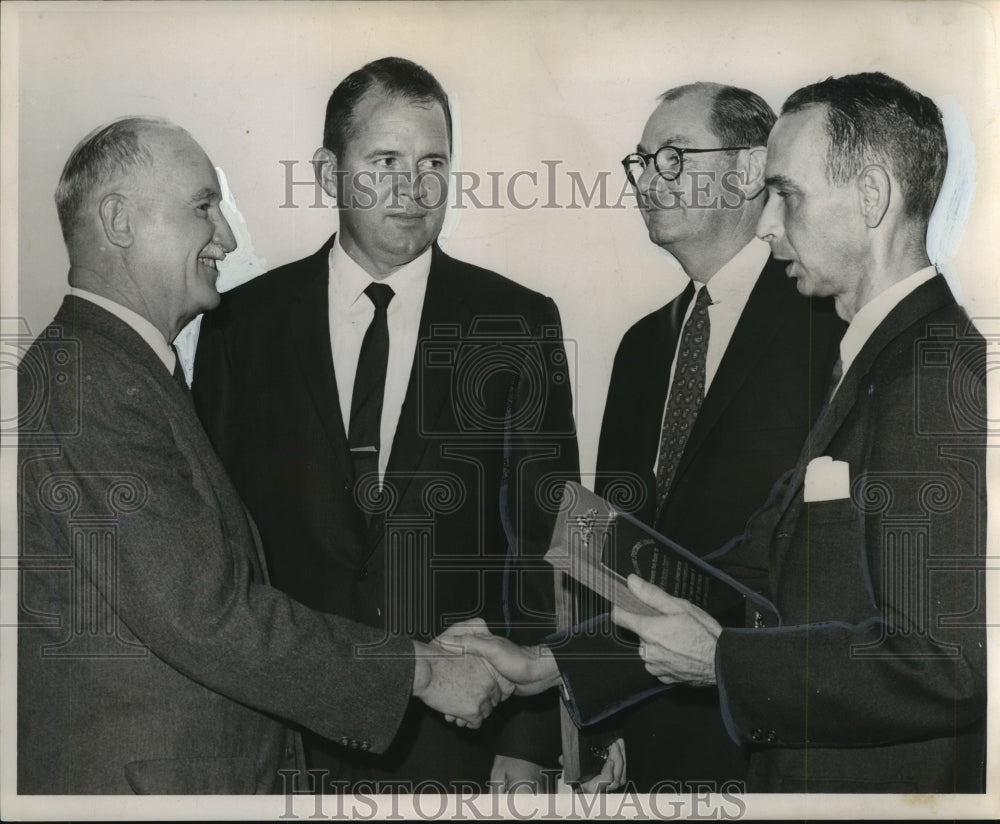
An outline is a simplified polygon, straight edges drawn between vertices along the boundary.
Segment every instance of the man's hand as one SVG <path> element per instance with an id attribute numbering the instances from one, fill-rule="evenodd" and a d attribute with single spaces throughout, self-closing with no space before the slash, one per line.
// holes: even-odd
<path id="1" fill-rule="evenodd" d="M 513 683 L 517 695 L 525 696 L 538 694 L 559 683 L 560 675 L 556 661 L 550 650 L 544 646 L 521 647 L 506 639 L 479 631 L 468 622 L 461 625 L 455 625 L 437 639 L 449 649 L 459 649 L 481 656 L 489 662 L 501 676 Z"/>
<path id="2" fill-rule="evenodd" d="M 585 793 L 608 792 L 620 789 L 624 783 L 626 772 L 626 761 L 624 740 L 618 737 L 608 748 L 608 754 L 601 772 L 586 782 L 580 784 L 579 791 Z"/>
<path id="3" fill-rule="evenodd" d="M 445 714 L 446 719 L 462 726 L 477 728 L 497 704 L 511 695 L 515 689 L 510 681 L 504 678 L 485 660 L 475 655 L 468 654 L 445 641 L 446 633 L 427 644 L 414 641 L 415 663 L 413 694 L 430 707 Z M 488 632 L 485 623 L 478 618 L 465 623 L 470 632 Z"/>
<path id="4" fill-rule="evenodd" d="M 522 759 L 498 754 L 495 757 L 490 777 L 490 785 L 498 788 L 498 792 L 514 792 L 549 793 L 555 791 L 555 787 L 548 786 L 551 778 L 558 771 L 551 771 L 547 774 L 541 765 Z"/>
<path id="5" fill-rule="evenodd" d="M 634 575 L 629 575 L 628 586 L 635 596 L 664 614 L 657 616 L 641 616 L 616 608 L 611 615 L 615 623 L 637 634 L 641 641 L 640 654 L 649 672 L 666 684 L 682 683 L 694 686 L 708 686 L 716 683 L 714 658 L 721 627 L 712 617 L 689 602 L 669 595 L 659 588 Z"/>

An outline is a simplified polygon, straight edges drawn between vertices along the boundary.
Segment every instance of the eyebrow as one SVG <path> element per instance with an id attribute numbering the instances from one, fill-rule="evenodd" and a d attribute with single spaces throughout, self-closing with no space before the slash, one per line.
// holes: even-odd
<path id="1" fill-rule="evenodd" d="M 797 186 L 791 179 L 784 175 L 780 175 L 765 176 L 765 185 L 770 187 L 775 186 L 798 190 Z"/>
<path id="2" fill-rule="evenodd" d="M 366 159 L 383 156 L 399 157 L 402 153 L 400 151 L 392 149 L 386 149 L 376 148 L 364 154 Z"/>
<path id="3" fill-rule="evenodd" d="M 680 148 L 677 144 L 680 143 L 690 142 L 683 136 L 674 134 L 669 136 L 663 140 L 659 141 L 656 150 L 665 146 L 676 146 Z M 636 144 L 636 150 L 641 153 L 646 151 L 642 143 Z"/>
<path id="4" fill-rule="evenodd" d="M 393 157 L 395 158 L 402 157 L 404 153 L 398 150 L 392 149 L 374 149 L 364 155 L 366 160 L 370 160 L 379 157 Z M 447 160 L 449 159 L 449 154 L 434 151 L 423 155 L 421 159 L 428 158 L 433 158 Z"/>
<path id="5" fill-rule="evenodd" d="M 216 199 L 221 200 L 221 195 L 217 189 L 210 187 L 204 187 L 192 196 L 191 201 L 193 202 L 205 200 L 214 200 Z"/>

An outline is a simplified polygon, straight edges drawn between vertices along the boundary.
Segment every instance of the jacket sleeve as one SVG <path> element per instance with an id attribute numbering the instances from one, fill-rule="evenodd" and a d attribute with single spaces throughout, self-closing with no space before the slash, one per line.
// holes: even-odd
<path id="1" fill-rule="evenodd" d="M 414 668 L 410 641 L 400 638 L 383 639 L 382 633 L 338 617 L 314 612 L 268 585 L 259 565 L 255 531 L 195 421 L 193 410 L 178 409 L 177 400 L 154 380 L 136 381 L 134 374 L 83 382 L 80 436 L 64 439 L 60 457 L 34 464 L 27 493 L 42 498 L 45 478 L 61 477 L 73 485 L 77 511 L 104 511 L 110 498 L 108 475 L 123 472 L 132 480 L 116 528 L 115 587 L 83 565 L 77 573 L 109 603 L 126 628 L 154 655 L 185 676 L 211 690 L 259 710 L 302 725 L 334 740 L 365 741 L 373 751 L 383 751 L 393 738 L 409 700 Z M 70 546 L 70 518 L 49 516 L 46 528 L 58 545 Z M 378 645 L 378 656 L 365 655 L 365 647 Z"/>
<path id="2" fill-rule="evenodd" d="M 793 746 L 874 745 L 949 736 L 981 720 L 985 713 L 986 679 L 984 564 L 985 544 L 985 409 L 966 433 L 948 436 L 935 431 L 957 401 L 944 393 L 936 401 L 938 420 L 929 428 L 921 417 L 912 350 L 887 381 L 864 381 L 870 412 L 853 435 L 864 443 L 862 462 L 851 470 L 851 498 L 803 504 L 801 490 L 796 504 L 801 509 L 787 552 L 816 559 L 844 558 L 839 579 L 795 580 L 796 587 L 824 587 L 846 599 L 861 588 L 851 578 L 863 582 L 871 605 L 868 615 L 856 613 L 845 620 L 796 620 L 777 628 L 724 630 L 717 646 L 716 668 L 725 723 L 734 741 Z M 984 398 L 982 371 L 956 376 L 970 398 Z M 853 570 L 855 556 L 863 559 L 860 570 Z"/>

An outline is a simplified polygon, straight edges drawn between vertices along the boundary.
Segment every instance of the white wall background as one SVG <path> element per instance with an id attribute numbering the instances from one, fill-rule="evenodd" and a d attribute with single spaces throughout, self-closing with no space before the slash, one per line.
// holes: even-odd
<path id="1" fill-rule="evenodd" d="M 997 315 L 996 63 L 993 20 L 982 6 L 957 2 L 779 2 L 406 3 L 222 3 L 8 4 L 4 35 L 5 145 L 18 151 L 15 168 L 5 155 L 4 178 L 18 186 L 5 194 L 4 277 L 9 298 L 16 277 L 18 314 L 35 334 L 51 318 L 65 290 L 66 259 L 51 197 L 63 164 L 74 144 L 95 125 L 127 113 L 163 114 L 188 128 L 225 172 L 258 255 L 272 267 L 315 251 L 336 225 L 334 209 L 311 209 L 312 194 L 297 186 L 298 209 L 279 208 L 285 200 L 285 160 L 298 160 L 296 180 L 310 175 L 309 159 L 321 141 L 325 101 L 338 81 L 368 60 L 391 54 L 415 59 L 436 75 L 455 101 L 459 118 L 458 168 L 479 173 L 536 171 L 541 179 L 536 193 L 544 203 L 545 160 L 558 161 L 558 202 L 569 204 L 568 170 L 578 171 L 589 184 L 600 170 L 609 170 L 609 199 L 616 200 L 622 178 L 618 160 L 634 146 L 659 93 L 670 86 L 701 79 L 747 86 L 777 107 L 794 88 L 830 75 L 881 69 L 933 97 L 950 95 L 966 114 L 977 151 L 977 194 L 962 242 L 952 262 L 972 315 Z M 584 470 L 592 469 L 606 388 L 616 344 L 629 325 L 673 296 L 684 281 L 672 261 L 649 243 L 640 217 L 633 209 L 515 209 L 503 197 L 501 210 L 467 208 L 452 216 L 448 251 L 551 295 L 560 306 L 567 338 L 575 341 L 577 414 Z M 522 178 L 517 196 L 530 200 L 532 186 Z M 16 225 L 17 255 L 10 254 Z M 2 315 L 16 314 L 8 302 Z"/>

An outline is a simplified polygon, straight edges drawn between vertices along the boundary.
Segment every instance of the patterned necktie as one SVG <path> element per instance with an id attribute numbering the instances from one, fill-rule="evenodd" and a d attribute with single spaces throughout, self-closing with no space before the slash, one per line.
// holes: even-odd
<path id="1" fill-rule="evenodd" d="M 364 336 L 358 362 L 353 390 L 348 440 L 355 471 L 355 479 L 378 471 L 381 420 L 389 349 L 389 333 L 387 321 L 387 307 L 394 295 L 392 288 L 383 284 L 372 283 L 364 291 L 375 307 L 374 316 Z"/>
<path id="2" fill-rule="evenodd" d="M 706 361 L 710 328 L 708 309 L 711 302 L 707 287 L 702 287 L 698 292 L 691 314 L 684 326 L 678 348 L 676 364 L 661 432 L 656 483 L 657 493 L 657 515 L 661 510 L 675 477 L 685 447 L 705 394 L 706 376 Z"/>

